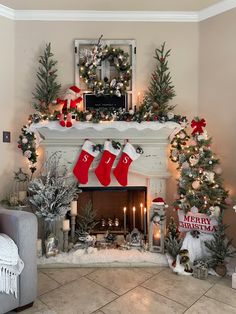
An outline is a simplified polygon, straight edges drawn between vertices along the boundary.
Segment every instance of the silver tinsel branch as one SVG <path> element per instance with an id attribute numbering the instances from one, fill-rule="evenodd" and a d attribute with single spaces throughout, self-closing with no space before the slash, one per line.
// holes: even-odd
<path id="1" fill-rule="evenodd" d="M 46 161 L 40 175 L 29 183 L 30 198 L 29 199 L 30 203 L 36 208 L 36 214 L 40 217 L 51 220 L 59 216 L 64 216 L 69 209 L 70 203 L 77 195 L 79 191 L 77 183 L 73 182 L 71 177 L 68 176 L 66 168 L 62 169 L 60 162 L 61 156 L 59 153 L 55 153 Z"/>

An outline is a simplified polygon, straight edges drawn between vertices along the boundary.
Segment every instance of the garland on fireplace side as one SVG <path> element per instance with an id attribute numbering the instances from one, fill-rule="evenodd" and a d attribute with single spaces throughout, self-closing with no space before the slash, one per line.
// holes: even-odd
<path id="1" fill-rule="evenodd" d="M 33 107 L 37 111 L 29 116 L 28 123 L 22 127 L 18 142 L 18 146 L 22 151 L 23 155 L 29 160 L 29 168 L 33 174 L 36 169 L 37 156 L 36 136 L 30 129 L 31 123 L 38 123 L 45 120 L 52 121 L 59 121 L 60 125 L 69 127 L 72 126 L 72 117 L 75 121 L 97 123 L 104 121 L 147 122 L 152 121 L 163 123 L 170 121 L 178 123 L 184 128 L 187 124 L 187 118 L 172 112 L 174 106 L 169 105 L 169 101 L 175 96 L 174 86 L 172 85 L 171 78 L 168 66 L 168 58 L 171 50 L 165 51 L 165 42 L 161 47 L 155 50 L 156 68 L 152 75 L 150 85 L 145 95 L 141 106 L 137 110 L 129 109 L 102 109 L 83 111 L 79 111 L 79 104 L 82 99 L 80 96 L 75 99 L 68 98 L 68 92 L 63 99 L 59 98 L 61 86 L 57 81 L 57 71 L 56 66 L 57 62 L 53 58 L 53 54 L 51 51 L 51 43 L 47 44 L 43 54 L 39 59 L 39 68 L 37 72 L 37 82 L 33 96 L 34 100 Z M 87 56 L 84 54 L 83 61 L 86 56 L 85 70 L 82 74 L 83 77 L 89 76 L 88 80 L 92 85 L 92 90 L 98 94 L 100 89 L 94 88 L 96 80 L 92 81 L 93 71 L 97 66 L 97 61 L 108 58 L 112 62 L 117 61 L 120 77 L 124 74 L 125 80 L 128 84 L 131 72 L 130 67 L 127 62 L 129 56 L 119 48 L 105 47 L 102 48 L 100 41 L 98 43 Z M 117 94 L 125 92 L 126 86 L 126 82 L 122 87 L 120 81 L 116 79 L 116 84 L 111 81 L 109 91 L 114 90 L 113 93 Z M 88 57 L 95 60 L 92 71 L 88 71 Z M 75 98 L 79 89 L 73 85 L 69 90 L 69 98 L 76 88 Z M 119 93 L 114 93 L 117 89 L 118 88 Z M 103 82 L 100 86 L 104 88 Z M 97 56 L 99 52 L 102 56 Z"/>

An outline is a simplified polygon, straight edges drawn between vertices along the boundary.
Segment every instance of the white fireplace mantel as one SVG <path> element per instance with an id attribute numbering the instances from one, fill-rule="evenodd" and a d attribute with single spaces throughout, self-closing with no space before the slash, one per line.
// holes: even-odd
<path id="1" fill-rule="evenodd" d="M 42 140 L 40 145 L 44 147 L 47 157 L 56 151 L 61 151 L 63 158 L 63 163 L 72 169 L 79 155 L 83 143 L 85 139 L 89 139 L 93 142 L 103 144 L 106 139 L 110 139 L 120 141 L 123 145 L 127 139 L 132 144 L 141 146 L 145 153 L 137 160 L 131 164 L 129 176 L 129 186 L 147 186 L 148 190 L 148 198 L 151 199 L 157 195 L 165 197 L 165 190 L 166 180 L 170 175 L 167 168 L 168 160 L 168 154 L 167 150 L 170 137 L 181 129 L 180 125 L 174 122 L 158 123 L 160 122 L 144 122 L 140 123 L 134 122 L 126 122 L 120 121 L 95 123 L 87 122 L 75 122 L 71 128 L 64 128 L 60 126 L 58 121 L 46 121 L 31 125 L 31 130 L 39 134 Z M 88 186 L 101 186 L 101 185 L 94 174 L 94 170 L 98 164 L 100 156 L 94 160 L 90 170 Z M 111 186 L 119 186 L 114 177 L 112 176 Z"/>

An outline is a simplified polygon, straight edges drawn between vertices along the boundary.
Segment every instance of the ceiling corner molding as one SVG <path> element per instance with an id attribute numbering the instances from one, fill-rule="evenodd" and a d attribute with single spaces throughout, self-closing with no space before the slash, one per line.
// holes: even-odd
<path id="1" fill-rule="evenodd" d="M 15 10 L 8 7 L 0 4 L 0 16 L 10 19 L 14 20 L 15 18 Z"/>
<path id="2" fill-rule="evenodd" d="M 198 12 L 199 17 L 199 21 L 202 21 L 214 16 L 215 16 L 230 10 L 236 8 L 236 1 L 234 0 L 224 0 L 209 7 Z"/>
<path id="3" fill-rule="evenodd" d="M 15 20 L 27 20 L 50 21 L 86 21 L 111 22 L 109 21 L 122 22 L 198 22 L 198 16 L 197 12 L 175 11 L 121 11 L 88 11 L 84 10 L 80 11 L 76 10 L 54 10 L 56 11 L 48 10 L 17 10 L 15 13 Z"/>
<path id="4" fill-rule="evenodd" d="M 20 21 L 70 21 L 113 22 L 111 21 L 120 22 L 197 22 L 205 20 L 209 18 L 230 10 L 236 7 L 236 0 L 225 0 L 200 11 L 103 11 L 81 10 L 83 11 L 75 10 L 15 10 L 0 4 L 0 15 L 9 19 Z"/>

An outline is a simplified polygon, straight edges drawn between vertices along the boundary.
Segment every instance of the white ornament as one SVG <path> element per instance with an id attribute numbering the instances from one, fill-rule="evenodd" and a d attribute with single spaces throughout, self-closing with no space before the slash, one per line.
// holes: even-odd
<path id="1" fill-rule="evenodd" d="M 121 93 L 119 89 L 118 88 L 115 92 L 115 94 L 117 97 L 121 97 Z"/>
<path id="2" fill-rule="evenodd" d="M 86 117 L 86 121 L 90 121 L 92 117 L 92 114 L 87 114 Z"/>
<path id="3" fill-rule="evenodd" d="M 198 212 L 198 208 L 195 206 L 193 206 L 190 210 L 193 214 L 197 214 Z"/>
<path id="4" fill-rule="evenodd" d="M 26 158 L 30 158 L 32 156 L 32 152 L 30 150 L 26 150 L 24 153 L 24 155 Z"/>
<path id="5" fill-rule="evenodd" d="M 215 173 L 210 171 L 204 171 L 203 174 L 206 180 L 212 183 L 214 180 Z"/>
<path id="6" fill-rule="evenodd" d="M 129 112 L 130 115 L 133 115 L 134 114 L 134 110 L 132 109 L 130 109 Z"/>
<path id="7" fill-rule="evenodd" d="M 27 144 L 28 142 L 28 140 L 25 136 L 23 139 L 22 137 L 22 142 L 23 144 Z"/>
<path id="8" fill-rule="evenodd" d="M 167 118 L 170 120 L 174 118 L 174 113 L 171 111 L 167 113 Z"/>
<path id="9" fill-rule="evenodd" d="M 211 213 L 210 216 L 210 217 L 214 217 L 218 218 L 220 214 L 221 211 L 219 206 L 211 206 L 209 209 Z"/>

